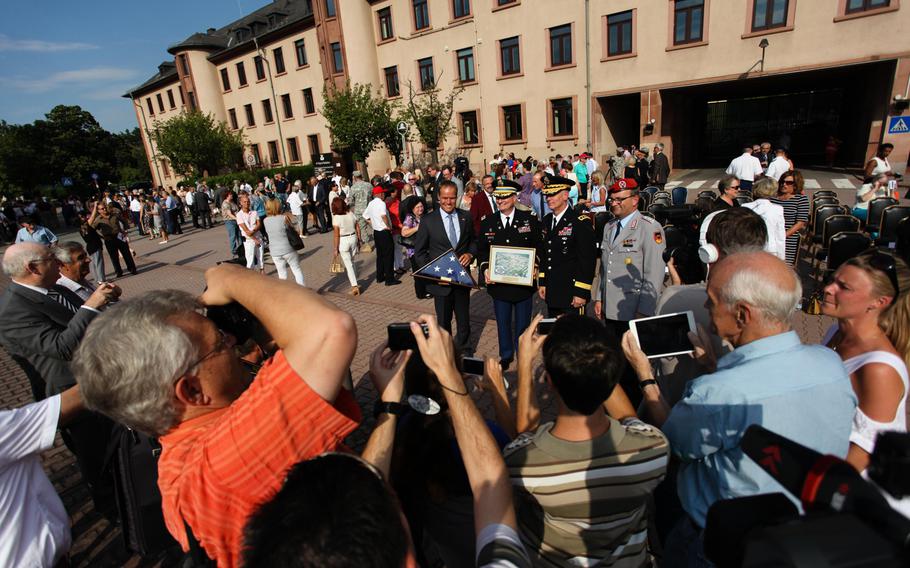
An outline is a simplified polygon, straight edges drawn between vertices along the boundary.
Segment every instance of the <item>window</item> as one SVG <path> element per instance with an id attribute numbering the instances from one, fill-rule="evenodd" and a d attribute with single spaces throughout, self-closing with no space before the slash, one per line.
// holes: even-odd
<path id="1" fill-rule="evenodd" d="M 498 7 L 502 7 L 507 6 L 511 4 L 513 4 L 517 2 L 517 0 L 496 0 L 496 4 Z"/>
<path id="2" fill-rule="evenodd" d="M 787 23 L 788 5 L 788 0 L 754 0 L 752 20 L 752 31 L 761 31 L 781 27 L 785 27 Z"/>
<path id="3" fill-rule="evenodd" d="M 189 69 L 188 62 L 186 54 L 180 54 L 178 57 L 178 65 L 180 72 L 180 76 L 185 76 L 189 75 Z"/>
<path id="4" fill-rule="evenodd" d="M 392 39 L 394 34 L 393 32 L 391 12 L 390 6 L 377 11 L 378 22 L 379 26 L 380 39 L 383 41 Z"/>
<path id="5" fill-rule="evenodd" d="M 573 61 L 572 44 L 572 28 L 571 24 L 566 24 L 561 26 L 550 28 L 550 66 L 570 65 Z"/>
<path id="6" fill-rule="evenodd" d="M 308 62 L 305 47 L 305 42 L 304 38 L 299 40 L 295 41 L 295 50 L 297 62 L 298 67 L 302 67 L 308 65 Z"/>
<path id="7" fill-rule="evenodd" d="M 311 157 L 311 160 L 315 162 L 315 158 L 320 154 L 320 150 L 319 141 L 318 135 L 312 134 L 314 135 L 308 135 L 308 144 Z"/>
<path id="8" fill-rule="evenodd" d="M 269 141 L 268 144 L 269 158 L 271 164 L 278 164 L 280 161 L 278 153 L 278 145 L 277 141 Z"/>
<path id="9" fill-rule="evenodd" d="M 172 109 L 176 108 L 176 105 L 173 93 L 174 92 L 170 89 L 167 90 L 167 95 L 170 109 Z"/>
<path id="10" fill-rule="evenodd" d="M 501 60 L 501 72 L 502 76 L 516 74 L 520 73 L 519 37 L 515 37 L 504 39 L 500 41 Z"/>
<path id="11" fill-rule="evenodd" d="M 384 69 L 387 97 L 396 97 L 400 95 L 399 80 L 397 66 L 392 66 Z"/>
<path id="12" fill-rule="evenodd" d="M 461 83 L 466 83 L 475 81 L 475 71 L 473 47 L 461 49 L 456 51 L 456 58 L 458 69 L 458 78 Z"/>
<path id="13" fill-rule="evenodd" d="M 300 162 L 300 155 L 297 141 L 297 137 L 287 138 L 287 146 L 290 162 Z"/>
<path id="14" fill-rule="evenodd" d="M 232 129 L 237 130 L 239 127 L 237 119 L 236 110 L 232 108 L 233 109 L 229 109 L 229 117 L 230 125 Z"/>
<path id="15" fill-rule="evenodd" d="M 471 15 L 470 0 L 452 0 L 453 4 L 453 19 L 457 19 L 467 17 Z"/>
<path id="16" fill-rule="evenodd" d="M 281 47 L 273 49 L 273 57 L 275 64 L 275 70 L 276 74 L 280 74 L 286 72 L 282 49 Z"/>
<path id="17" fill-rule="evenodd" d="M 165 177 L 170 177 L 170 169 L 169 171 L 168 163 L 166 159 L 160 159 L 160 164 L 163 171 L 164 178 Z"/>
<path id="18" fill-rule="evenodd" d="M 881 8 L 890 7 L 890 0 L 848 0 L 845 9 L 845 13 L 849 14 L 871 10 Z"/>
<path id="19" fill-rule="evenodd" d="M 263 61 L 261 56 L 258 55 L 254 57 L 254 64 L 256 75 L 257 81 L 261 81 L 265 79 L 265 73 Z"/>
<path id="20" fill-rule="evenodd" d="M 433 89 L 435 85 L 435 81 L 432 57 L 418 60 L 418 67 L 421 90 L 429 90 Z"/>
<path id="21" fill-rule="evenodd" d="M 335 4 L 335 0 L 325 0 L 325 10 L 327 18 L 332 18 L 336 17 L 337 13 Z"/>
<path id="22" fill-rule="evenodd" d="M 564 98 L 562 99 L 555 99 L 551 101 L 552 119 L 552 136 L 570 136 L 574 134 L 573 106 L 573 102 L 571 98 Z"/>
<path id="23" fill-rule="evenodd" d="M 152 99 L 149 97 L 147 97 L 146 100 L 148 112 L 150 115 L 154 115 L 154 109 Z"/>
<path id="24" fill-rule="evenodd" d="M 344 73 L 344 66 L 342 56 L 341 46 L 339 42 L 334 42 L 329 46 L 331 47 L 333 66 L 334 73 Z"/>
<path id="25" fill-rule="evenodd" d="M 226 68 L 221 68 L 220 73 L 221 79 L 224 91 L 230 91 L 231 89 L 228 71 Z"/>
<path id="26" fill-rule="evenodd" d="M 239 61 L 236 65 L 237 72 L 239 85 L 242 87 L 247 85 L 247 76 L 246 78 L 244 63 Z"/>
<path id="27" fill-rule="evenodd" d="M 254 165 L 258 165 L 261 164 L 261 156 L 258 144 L 252 144 L 250 148 L 250 152 L 254 159 Z"/>
<path id="28" fill-rule="evenodd" d="M 628 54 L 632 53 L 632 35 L 633 13 L 632 10 L 607 16 L 608 56 L 614 56 Z"/>
<path id="29" fill-rule="evenodd" d="M 255 119 L 251 103 L 244 106 L 246 118 L 246 122 L 248 127 L 255 127 Z"/>
<path id="30" fill-rule="evenodd" d="M 281 99 L 284 116 L 285 119 L 293 118 L 293 111 L 291 99 L 289 94 L 282 94 Z"/>
<path id="31" fill-rule="evenodd" d="M 702 41 L 703 35 L 704 0 L 676 0 L 674 8 L 674 37 L 673 41 L 674 45 L 679 45 Z"/>
<path id="32" fill-rule="evenodd" d="M 191 92 L 188 92 L 189 103 L 189 107 L 191 111 L 195 111 L 197 108 L 196 98 L 194 92 L 190 91 Z"/>
<path id="33" fill-rule="evenodd" d="M 503 107 L 504 139 L 508 141 L 515 141 L 523 139 L 522 115 L 522 110 L 521 105 L 512 105 Z"/>
<path id="34" fill-rule="evenodd" d="M 163 112 L 165 111 L 165 107 L 164 107 L 162 95 L 160 93 L 156 94 L 156 98 L 158 106 L 159 112 Z"/>
<path id="35" fill-rule="evenodd" d="M 413 0 L 413 6 L 415 30 L 419 31 L 430 27 L 427 0 Z"/>
<path id="36" fill-rule="evenodd" d="M 183 106 L 185 106 L 185 99 L 184 92 L 182 87 L 178 87 L 178 92 L 180 96 L 181 104 Z"/>
<path id="37" fill-rule="evenodd" d="M 264 100 L 262 100 L 262 104 L 264 116 L 264 123 L 268 124 L 274 121 L 274 118 L 271 107 L 271 102 L 268 98 Z"/>
<path id="38" fill-rule="evenodd" d="M 307 88 L 303 90 L 303 97 L 305 108 L 305 114 L 315 114 L 316 111 L 315 108 L 313 93 L 311 88 Z"/>
<path id="39" fill-rule="evenodd" d="M 466 112 L 460 113 L 461 139 L 463 145 L 475 145 L 479 144 L 479 134 L 477 112 L 475 111 Z"/>

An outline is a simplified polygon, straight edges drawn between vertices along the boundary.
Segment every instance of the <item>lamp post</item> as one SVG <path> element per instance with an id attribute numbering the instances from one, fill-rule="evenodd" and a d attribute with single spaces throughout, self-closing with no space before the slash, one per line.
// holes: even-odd
<path id="1" fill-rule="evenodd" d="M 763 72 L 764 68 L 765 55 L 765 51 L 769 44 L 768 39 L 764 38 L 760 41 L 759 46 L 762 51 L 761 61 L 760 72 Z"/>

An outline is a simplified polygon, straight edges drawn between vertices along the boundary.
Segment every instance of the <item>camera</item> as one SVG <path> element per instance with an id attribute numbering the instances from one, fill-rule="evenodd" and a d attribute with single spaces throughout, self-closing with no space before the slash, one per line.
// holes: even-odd
<path id="1" fill-rule="evenodd" d="M 388 340 L 388 346 L 391 351 L 403 351 L 409 349 L 415 350 L 418 348 L 416 339 L 411 331 L 410 323 L 392 323 L 387 326 Z M 425 338 L 429 336 L 428 324 L 420 324 Z"/>

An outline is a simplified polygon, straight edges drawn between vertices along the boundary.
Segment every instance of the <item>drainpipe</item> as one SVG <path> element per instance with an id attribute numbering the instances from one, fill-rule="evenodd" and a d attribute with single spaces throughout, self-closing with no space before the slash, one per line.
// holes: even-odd
<path id="1" fill-rule="evenodd" d="M 140 102 L 138 106 L 142 120 L 145 131 L 145 135 L 148 139 L 149 148 L 151 151 L 151 161 L 155 169 L 161 187 L 163 187 L 163 179 L 161 175 L 156 157 L 157 153 L 154 148 L 152 139 L 148 129 L 147 118 Z M 137 106 L 137 105 L 132 92 L 130 94 L 130 99 L 134 106 Z"/>
<path id="2" fill-rule="evenodd" d="M 589 0 L 585 0 L 585 59 L 586 87 L 586 100 L 585 104 L 586 112 L 586 150 L 594 151 L 591 146 L 592 134 L 591 103 L 591 77 L 590 54 L 590 42 L 589 15 Z"/>

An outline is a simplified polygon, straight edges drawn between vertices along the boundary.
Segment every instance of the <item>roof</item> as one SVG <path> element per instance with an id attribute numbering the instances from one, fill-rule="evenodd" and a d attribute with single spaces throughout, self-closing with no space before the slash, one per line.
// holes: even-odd
<path id="1" fill-rule="evenodd" d="M 271 2 L 249 14 L 220 28 L 211 28 L 204 32 L 198 32 L 168 47 L 167 51 L 173 55 L 185 50 L 198 50 L 209 51 L 209 59 L 213 59 L 223 54 L 249 49 L 256 38 L 277 33 L 313 16 L 311 0 L 272 0 Z M 170 68 L 168 73 L 162 74 L 162 64 L 159 68 L 159 72 L 140 85 L 128 91 L 124 96 L 129 97 L 152 86 L 169 81 L 172 75 L 176 77 L 176 69 L 173 62 L 169 62 Z"/>
<path id="2" fill-rule="evenodd" d="M 173 60 L 168 61 L 163 61 L 158 67 L 158 72 L 143 83 L 131 89 L 122 96 L 126 98 L 131 98 L 131 95 L 148 89 L 152 87 L 167 84 L 176 81 L 178 78 L 176 66 Z"/>

